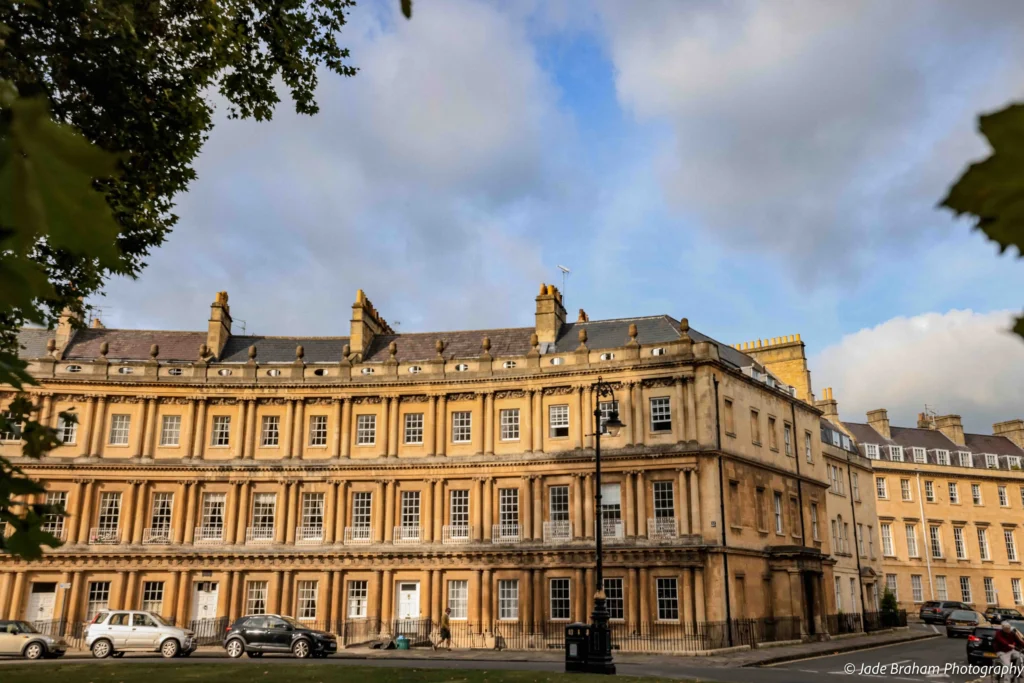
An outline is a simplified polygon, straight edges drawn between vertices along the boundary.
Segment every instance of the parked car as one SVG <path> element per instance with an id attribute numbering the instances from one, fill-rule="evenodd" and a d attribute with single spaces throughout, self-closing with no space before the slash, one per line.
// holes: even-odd
<path id="1" fill-rule="evenodd" d="M 0 655 L 13 655 L 33 659 L 63 656 L 68 648 L 67 643 L 61 638 L 46 635 L 41 633 L 28 622 L 16 620 L 0 620 Z"/>
<path id="2" fill-rule="evenodd" d="M 156 614 L 140 611 L 124 611 L 116 610 L 99 612 L 86 629 L 85 642 L 95 658 L 104 658 L 110 656 L 122 656 L 126 652 L 158 652 L 166 658 L 189 655 L 197 648 L 197 642 L 192 631 L 176 627 L 169 624 Z"/>
<path id="3" fill-rule="evenodd" d="M 991 607 L 984 612 L 985 619 L 993 623 L 1000 622 L 1004 620 L 1022 620 L 1024 617 L 1018 610 L 1010 608 L 1005 608 Z"/>
<path id="4" fill-rule="evenodd" d="M 951 611 L 945 623 L 946 627 L 947 636 L 951 638 L 957 636 L 970 636 L 978 626 L 988 625 L 988 623 L 981 614 L 973 610 L 958 610 Z"/>
<path id="5" fill-rule="evenodd" d="M 972 610 L 971 606 L 961 602 L 949 601 L 927 601 L 922 606 L 919 613 L 920 619 L 925 623 L 945 624 L 947 616 L 954 610 Z"/>
<path id="6" fill-rule="evenodd" d="M 994 649 L 993 638 L 1001 627 L 994 625 L 980 626 L 975 628 L 972 634 L 968 636 L 966 647 L 967 660 L 971 664 L 984 664 L 995 659 L 997 655 Z M 1015 630 L 1024 634 L 1024 620 L 1006 620 Z"/>
<path id="7" fill-rule="evenodd" d="M 224 642 L 226 653 L 233 658 L 239 658 L 244 653 L 251 657 L 259 657 L 266 653 L 290 653 L 297 658 L 316 657 L 325 657 L 337 651 L 337 637 L 333 634 L 311 628 L 290 617 L 278 615 L 269 614 L 244 616 L 228 627 Z"/>

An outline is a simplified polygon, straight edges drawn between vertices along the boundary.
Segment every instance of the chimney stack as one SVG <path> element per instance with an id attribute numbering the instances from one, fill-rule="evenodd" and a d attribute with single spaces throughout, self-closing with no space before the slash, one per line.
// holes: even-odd
<path id="1" fill-rule="evenodd" d="M 935 416 L 935 427 L 948 438 L 959 446 L 965 446 L 965 438 L 961 418 L 962 417 L 958 415 Z"/>
<path id="2" fill-rule="evenodd" d="M 868 424 L 886 439 L 891 439 L 891 435 L 890 424 L 886 408 L 869 411 L 867 414 Z"/>
<path id="3" fill-rule="evenodd" d="M 993 434 L 999 436 L 1003 436 L 1009 439 L 1020 448 L 1024 449 L 1024 419 L 1017 419 L 993 424 Z"/>
<path id="4" fill-rule="evenodd" d="M 81 323 L 82 319 L 80 313 L 74 311 L 69 307 L 65 307 L 59 317 L 55 332 L 55 341 L 57 349 L 61 355 L 73 336 L 77 325 Z"/>
<path id="5" fill-rule="evenodd" d="M 541 283 L 540 293 L 536 298 L 536 332 L 539 342 L 543 343 L 556 341 L 566 320 L 566 311 L 563 305 L 561 292 L 553 285 Z"/>
<path id="6" fill-rule="evenodd" d="M 395 332 L 376 310 L 363 291 L 359 288 L 356 295 L 356 300 L 352 306 L 352 317 L 350 323 L 350 340 L 349 344 L 353 362 L 361 362 L 369 349 L 373 339 L 379 335 L 395 334 Z"/>
<path id="7" fill-rule="evenodd" d="M 208 327 L 207 346 L 210 353 L 219 360 L 228 339 L 231 335 L 231 324 L 232 320 L 228 303 L 228 294 L 225 290 L 216 294 L 215 300 L 211 305 L 211 312 Z"/>
<path id="8" fill-rule="evenodd" d="M 823 399 L 815 401 L 815 406 L 823 411 L 823 417 L 834 424 L 838 425 L 839 421 L 838 406 L 837 401 L 834 399 L 832 387 L 828 387 L 823 390 Z"/>
<path id="9" fill-rule="evenodd" d="M 928 413 L 923 412 L 918 415 L 917 427 L 920 429 L 929 429 L 933 430 L 937 428 L 932 418 Z"/>

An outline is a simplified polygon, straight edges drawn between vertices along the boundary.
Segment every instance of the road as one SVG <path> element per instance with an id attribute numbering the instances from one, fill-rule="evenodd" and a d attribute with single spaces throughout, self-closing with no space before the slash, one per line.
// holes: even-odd
<path id="1" fill-rule="evenodd" d="M 946 664 L 966 665 L 965 640 L 940 637 L 843 654 L 820 657 L 755 668 L 706 667 L 689 665 L 686 658 L 653 658 L 650 663 L 619 663 L 619 674 L 634 676 L 648 676 L 669 679 L 693 679 L 719 683 L 878 683 L 881 679 L 919 683 L 966 683 L 979 680 L 980 675 L 945 674 Z M 318 661 L 332 663 L 339 666 L 369 666 L 373 667 L 550 671 L 563 671 L 563 664 L 557 661 L 500 661 L 445 659 L 441 655 L 436 659 L 353 659 L 334 657 Z M 188 659 L 164 660 L 158 657 L 128 655 L 122 659 L 87 660 L 101 666 L 130 668 L 132 662 L 164 662 L 168 665 L 191 665 L 204 663 L 232 661 L 240 667 L 272 662 L 298 662 L 285 656 L 254 659 L 227 660 L 212 653 L 201 652 Z M 893 666 L 898 666 L 900 670 L 892 673 Z M 921 671 L 929 666 L 938 669 Z M 21 662 L 25 660 L 5 660 L 9 662 Z M 37 662 L 42 667 L 48 662 Z M 852 666 L 853 673 L 846 672 Z"/>

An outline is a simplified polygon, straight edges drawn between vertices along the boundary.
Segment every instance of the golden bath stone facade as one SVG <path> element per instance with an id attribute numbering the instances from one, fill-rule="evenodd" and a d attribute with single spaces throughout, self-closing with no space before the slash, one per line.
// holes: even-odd
<path id="1" fill-rule="evenodd" d="M 832 548 L 826 529 L 829 485 L 818 410 L 799 396 L 810 396 L 809 373 L 792 372 L 807 385 L 795 390 L 750 356 L 666 315 L 601 321 L 567 321 L 560 291 L 546 284 L 536 297 L 536 326 L 490 330 L 402 334 L 394 331 L 360 290 L 354 303 L 348 335 L 311 338 L 233 335 L 227 293 L 216 295 L 205 333 L 77 328 L 65 316 L 55 330 L 22 330 L 22 355 L 42 385 L 31 388 L 41 419 L 59 428 L 64 443 L 45 459 L 24 465 L 71 514 L 50 526 L 66 543 L 36 563 L 0 558 L 0 616 L 79 621 L 106 607 L 145 608 L 181 622 L 267 611 L 330 623 L 378 620 L 385 631 L 393 620 L 439 617 L 445 608 L 483 634 L 499 623 L 538 624 L 587 620 L 594 591 L 594 526 L 601 523 L 605 539 L 605 587 L 613 620 L 629 624 L 721 621 L 726 619 L 799 617 L 805 633 L 823 633 L 823 615 L 835 611 Z M 617 408 L 625 428 L 602 437 L 603 509 L 594 510 L 594 411 Z M 17 460 L 21 447 L 12 433 L 0 452 Z M 594 395 L 598 376 L 614 387 L 614 398 Z M 78 425 L 59 421 L 61 410 L 78 415 Z"/>

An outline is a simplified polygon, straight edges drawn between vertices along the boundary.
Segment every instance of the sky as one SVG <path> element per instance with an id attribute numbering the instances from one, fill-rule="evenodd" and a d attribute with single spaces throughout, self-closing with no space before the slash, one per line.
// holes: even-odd
<path id="1" fill-rule="evenodd" d="M 831 385 L 844 419 L 863 422 L 865 410 L 886 407 L 894 424 L 913 425 L 925 405 L 941 414 L 960 413 L 968 430 L 990 434 L 992 422 L 1024 417 L 1024 343 L 1005 332 L 1024 299 L 1024 264 L 936 206 L 967 164 L 988 154 L 976 117 L 1024 97 L 1024 15 L 1017 0 L 790 2 L 786 1 L 438 0 L 416 2 L 412 22 L 399 16 L 397 0 L 373 0 L 353 8 L 341 39 L 360 71 L 353 79 L 323 73 L 317 93 L 320 114 L 300 117 L 284 102 L 270 122 L 230 121 L 224 106 L 197 164 L 198 180 L 178 200 L 179 224 L 137 280 L 113 280 L 96 304 L 107 327 L 204 330 L 215 291 L 228 290 L 237 332 L 278 335 L 347 335 L 354 292 L 361 287 L 385 317 L 407 332 L 531 325 L 540 282 L 562 283 L 558 265 L 570 267 L 564 298 L 572 319 L 581 307 L 594 319 L 666 313 L 727 344 L 798 333 L 806 343 L 815 393 Z"/>

